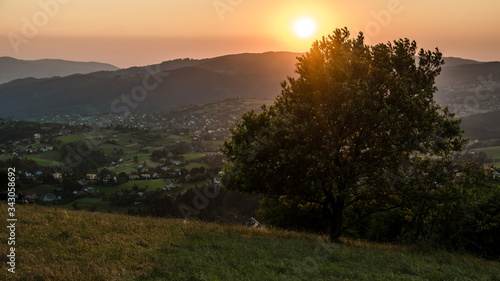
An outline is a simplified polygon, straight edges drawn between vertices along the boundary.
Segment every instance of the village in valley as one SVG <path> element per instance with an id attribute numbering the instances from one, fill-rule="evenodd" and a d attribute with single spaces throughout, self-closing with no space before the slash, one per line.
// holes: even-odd
<path id="1" fill-rule="evenodd" d="M 168 196 L 172 201 L 179 200 L 191 188 L 219 188 L 221 172 L 225 160 L 220 150 L 221 145 L 230 135 L 230 129 L 242 112 L 250 110 L 258 110 L 260 106 L 269 101 L 255 100 L 228 100 L 219 103 L 187 107 L 170 113 L 121 115 L 97 115 L 84 118 L 80 116 L 56 116 L 44 119 L 45 123 L 26 121 L 0 120 L 0 129 L 4 132 L 0 146 L 0 163 L 2 167 L 16 166 L 20 200 L 25 203 L 48 205 L 69 209 L 82 209 L 97 211 L 137 214 L 160 215 L 158 209 L 164 209 L 164 202 L 158 202 L 159 195 Z M 80 120 L 80 123 L 72 122 L 72 118 Z"/>
<path id="2" fill-rule="evenodd" d="M 219 189 L 223 165 L 226 160 L 220 151 L 221 144 L 230 137 L 231 129 L 242 113 L 251 110 L 259 111 L 262 104 L 269 104 L 269 100 L 233 99 L 205 105 L 185 107 L 169 113 L 117 115 L 108 114 L 87 116 L 71 115 L 44 117 L 42 123 L 27 121 L 0 120 L 0 129 L 3 133 L 0 140 L 0 164 L 2 168 L 15 166 L 17 170 L 18 196 L 20 203 L 38 204 L 73 210 L 83 210 L 158 216 L 184 216 L 179 206 L 192 205 L 193 189 Z M 486 164 L 485 169 L 495 177 L 499 177 L 500 147 L 493 142 L 472 142 L 469 154 Z M 246 197 L 243 205 L 255 205 L 253 211 L 244 213 L 218 206 L 213 206 L 218 211 L 206 209 L 208 214 L 201 214 L 214 219 L 225 217 L 235 221 L 247 221 L 256 209 L 258 199 Z M 224 204 L 223 196 L 236 196 L 226 194 L 221 196 L 220 205 Z"/>

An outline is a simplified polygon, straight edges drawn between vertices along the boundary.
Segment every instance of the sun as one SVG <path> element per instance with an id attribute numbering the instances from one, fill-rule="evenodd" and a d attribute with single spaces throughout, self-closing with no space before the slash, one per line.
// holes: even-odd
<path id="1" fill-rule="evenodd" d="M 307 18 L 302 18 L 296 21 L 293 27 L 294 33 L 299 37 L 304 38 L 308 38 L 312 36 L 315 33 L 316 29 L 316 25 L 314 21 L 310 18 L 305 17 Z"/>

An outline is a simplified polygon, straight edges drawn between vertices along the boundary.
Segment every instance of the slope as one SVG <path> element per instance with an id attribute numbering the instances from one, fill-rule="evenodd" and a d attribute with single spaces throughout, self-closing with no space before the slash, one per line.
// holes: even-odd
<path id="1" fill-rule="evenodd" d="M 2 263 L 0 274 L 1 280 L 497 280 L 500 275 L 499 262 L 484 261 L 470 256 L 392 245 L 386 245 L 347 240 L 342 244 L 330 244 L 323 242 L 324 236 L 277 230 L 267 230 L 202 222 L 135 217 L 125 215 L 72 211 L 36 206 L 16 205 L 16 214 L 15 251 L 16 263 L 15 274 L 8 272 L 7 257 L 11 252 L 5 247 L 0 247 L 0 259 Z M 7 212 L 0 212 L 0 219 L 6 223 Z M 5 227 L 1 235 L 5 238 L 10 235 Z M 6 205 L 0 204 L 3 210 L 7 209 Z"/>

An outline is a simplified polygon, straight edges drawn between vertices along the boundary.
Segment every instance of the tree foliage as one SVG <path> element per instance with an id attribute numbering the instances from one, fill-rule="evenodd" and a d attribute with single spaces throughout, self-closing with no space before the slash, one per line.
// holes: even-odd
<path id="1" fill-rule="evenodd" d="M 232 130 L 232 139 L 224 144 L 223 151 L 229 160 L 223 179 L 226 188 L 259 193 L 275 199 L 292 201 L 303 205 L 314 204 L 320 208 L 323 215 L 330 225 L 330 238 L 337 239 L 349 225 L 343 219 L 346 210 L 355 208 L 363 210 L 358 219 L 376 212 L 401 206 L 401 197 L 406 191 L 407 185 L 398 183 L 406 181 L 412 161 L 417 157 L 442 157 L 460 149 L 465 142 L 461 137 L 460 122 L 447 108 L 441 108 L 433 99 L 435 77 L 439 74 L 443 63 L 442 56 L 438 49 L 431 51 L 420 50 L 416 59 L 417 46 L 414 40 L 400 39 L 390 43 L 367 46 L 362 33 L 351 39 L 348 29 L 336 29 L 333 34 L 315 42 L 309 52 L 298 59 L 296 71 L 299 77 L 286 79 L 282 84 L 282 91 L 273 105 L 258 114 L 251 112 L 245 114 Z"/>

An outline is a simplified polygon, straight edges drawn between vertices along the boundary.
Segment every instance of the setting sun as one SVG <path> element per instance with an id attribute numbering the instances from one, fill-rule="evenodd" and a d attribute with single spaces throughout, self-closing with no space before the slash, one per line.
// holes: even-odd
<path id="1" fill-rule="evenodd" d="M 295 22 L 293 29 L 296 35 L 302 38 L 308 38 L 312 36 L 315 33 L 316 29 L 316 25 L 314 21 L 312 19 L 308 18 L 303 18 Z"/>

